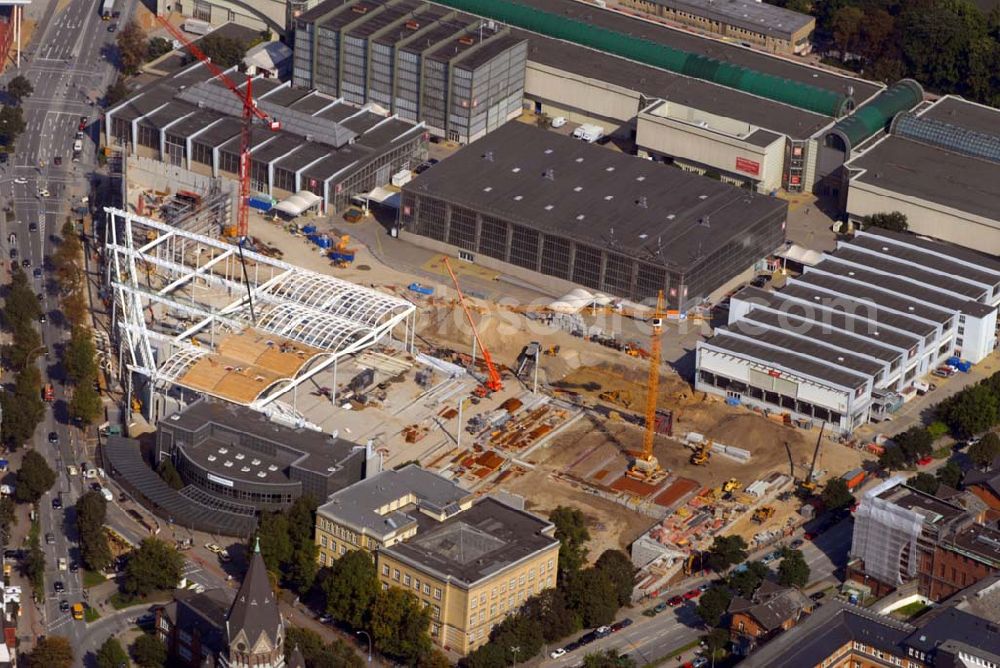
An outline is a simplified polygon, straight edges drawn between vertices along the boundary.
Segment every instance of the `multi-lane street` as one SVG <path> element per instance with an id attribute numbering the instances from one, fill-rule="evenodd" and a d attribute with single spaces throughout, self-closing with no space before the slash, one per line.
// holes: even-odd
<path id="1" fill-rule="evenodd" d="M 46 632 L 67 636 L 76 647 L 86 635 L 85 623 L 72 620 L 70 613 L 59 608 L 62 600 L 70 604 L 84 599 L 80 574 L 69 569 L 80 561 L 72 506 L 92 481 L 68 474 L 68 465 L 79 467 L 87 458 L 83 433 L 68 424 L 65 389 L 56 366 L 59 344 L 69 336 L 60 314 L 59 298 L 45 273 L 46 259 L 52 252 L 52 236 L 58 233 L 72 206 L 90 191 L 90 176 L 96 165 L 96 142 L 99 130 L 98 99 L 116 74 L 108 56 L 115 36 L 98 14 L 99 0 L 84 0 L 61 4 L 51 2 L 39 26 L 44 26 L 27 48 L 20 70 L 9 68 L 0 80 L 4 84 L 18 74 L 26 76 L 35 92 L 22 103 L 27 126 L 0 178 L 0 195 L 13 205 L 13 217 L 0 223 L 5 269 L 14 252 L 39 294 L 45 317 L 39 325 L 43 342 L 50 354 L 37 360 L 44 379 L 53 383 L 56 394 L 30 446 L 41 452 L 58 475 L 56 486 L 40 502 L 40 519 L 43 547 L 46 557 L 45 602 L 40 615 Z M 131 14 L 135 0 L 118 0 L 123 21 Z M 73 146 L 82 123 L 84 130 L 83 147 L 74 160 Z M 66 591 L 55 593 L 55 582 L 61 582 Z M 59 570 L 60 559 L 66 559 L 67 570 Z"/>

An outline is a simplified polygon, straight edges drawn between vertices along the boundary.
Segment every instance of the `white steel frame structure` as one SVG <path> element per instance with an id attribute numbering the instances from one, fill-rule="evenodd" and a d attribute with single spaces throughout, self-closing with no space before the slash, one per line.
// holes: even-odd
<path id="1" fill-rule="evenodd" d="M 217 354 L 216 340 L 250 328 L 318 350 L 292 374 L 266 385 L 247 406 L 263 411 L 280 396 L 344 357 L 361 351 L 388 337 L 403 324 L 401 345 L 412 352 L 416 311 L 413 302 L 331 276 L 321 274 L 245 249 L 242 253 L 232 244 L 119 209 L 106 208 L 106 282 L 112 293 L 112 320 L 124 382 L 131 402 L 133 372 L 149 378 L 150 401 L 154 392 L 177 386 L 205 393 L 205 389 L 190 387 L 181 382 L 187 371 L 202 358 Z M 170 331 L 164 322 L 168 317 L 183 318 L 183 331 Z M 266 410 L 289 411 L 279 402 Z M 200 293 L 213 299 L 200 299 Z"/>

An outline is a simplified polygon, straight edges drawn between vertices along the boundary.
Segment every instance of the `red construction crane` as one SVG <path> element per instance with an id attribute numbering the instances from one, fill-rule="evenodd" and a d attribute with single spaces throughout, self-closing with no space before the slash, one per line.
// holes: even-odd
<path id="1" fill-rule="evenodd" d="M 481 383 L 485 391 L 480 390 L 477 394 L 484 395 L 488 393 L 502 390 L 503 386 L 500 375 L 492 361 L 492 357 L 480 338 L 471 313 L 465 301 L 464 296 L 459 286 L 458 280 L 447 257 L 445 257 L 444 262 L 457 291 L 459 302 L 463 309 L 471 327 L 477 344 L 482 353 L 489 377 Z"/>
<path id="2" fill-rule="evenodd" d="M 281 127 L 280 123 L 258 108 L 252 96 L 252 78 L 248 75 L 243 89 L 234 82 L 202 52 L 200 48 L 189 40 L 178 28 L 174 26 L 164 17 L 157 15 L 156 18 L 178 43 L 182 44 L 190 53 L 207 67 L 209 71 L 239 98 L 242 105 L 242 123 L 240 147 L 239 182 L 240 187 L 236 230 L 227 230 L 227 235 L 236 237 L 242 243 L 248 235 L 251 159 L 251 130 L 254 119 L 258 119 L 266 123 L 268 128 L 273 131 L 278 131 Z"/>

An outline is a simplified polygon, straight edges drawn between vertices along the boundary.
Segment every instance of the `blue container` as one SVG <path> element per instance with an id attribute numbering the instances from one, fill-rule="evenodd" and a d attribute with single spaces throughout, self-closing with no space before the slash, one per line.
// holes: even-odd
<path id="1" fill-rule="evenodd" d="M 730 406 L 739 406 L 741 402 L 737 399 L 733 397 L 727 397 L 725 401 L 726 404 Z"/>
<path id="2" fill-rule="evenodd" d="M 327 249 L 332 247 L 332 240 L 328 236 L 324 235 L 314 235 L 310 237 L 310 238 L 316 245 L 323 249 Z"/>
<path id="3" fill-rule="evenodd" d="M 947 365 L 952 367 L 959 368 L 961 361 L 958 356 L 952 356 L 947 359 L 946 362 Z"/>
<path id="4" fill-rule="evenodd" d="M 248 200 L 248 205 L 256 210 L 267 211 L 274 207 L 274 200 L 267 198 L 268 199 L 257 197 L 250 197 Z"/>
<path id="5" fill-rule="evenodd" d="M 408 289 L 419 294 L 426 295 L 432 295 L 434 292 L 434 288 L 425 286 L 415 282 L 416 283 L 411 283 L 408 287 Z"/>
<path id="6" fill-rule="evenodd" d="M 302 232 L 307 235 L 311 235 L 315 234 L 317 229 L 315 225 L 307 225 L 302 228 Z"/>
<path id="7" fill-rule="evenodd" d="M 329 253 L 329 257 L 331 260 L 338 261 L 353 262 L 355 258 L 355 254 L 352 252 L 333 251 Z"/>

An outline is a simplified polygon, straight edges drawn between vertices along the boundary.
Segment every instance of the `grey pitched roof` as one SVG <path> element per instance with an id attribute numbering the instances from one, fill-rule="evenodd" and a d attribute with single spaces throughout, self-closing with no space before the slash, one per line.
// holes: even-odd
<path id="1" fill-rule="evenodd" d="M 279 641 L 283 623 L 275 595 L 268 577 L 266 566 L 260 553 L 259 539 L 250 560 L 250 565 L 228 614 L 226 623 L 230 644 L 243 631 L 251 649 L 263 633 L 274 647 Z"/>
<path id="2" fill-rule="evenodd" d="M 854 640 L 898 656 L 906 655 L 900 643 L 914 630 L 913 626 L 884 617 L 863 609 L 838 602 L 831 602 L 825 604 L 793 628 L 767 643 L 739 664 L 745 668 L 799 668 L 803 666 L 819 665 L 840 647 Z"/>
<path id="3" fill-rule="evenodd" d="M 772 631 L 781 627 L 783 623 L 812 608 L 812 602 L 797 589 L 782 586 L 765 579 L 754 593 L 751 600 L 738 596 L 733 599 L 729 608 L 730 613 L 744 613 L 756 620 L 761 627 L 768 631 Z"/>
<path id="4" fill-rule="evenodd" d="M 918 629 L 912 632 L 904 642 L 905 645 L 919 651 L 930 654 L 948 641 L 986 652 L 994 656 L 1000 656 L 1000 627 L 990 620 L 950 607 L 939 614 L 929 616 L 929 620 L 919 625 Z"/>

